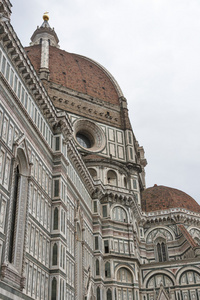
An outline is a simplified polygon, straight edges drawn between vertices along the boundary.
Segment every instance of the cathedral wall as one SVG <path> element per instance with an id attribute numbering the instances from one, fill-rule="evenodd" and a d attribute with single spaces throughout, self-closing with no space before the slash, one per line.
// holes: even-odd
<path id="1" fill-rule="evenodd" d="M 100 154 L 106 157 L 111 157 L 116 160 L 123 162 L 129 161 L 133 162 L 137 162 L 135 160 L 136 156 L 134 147 L 132 131 L 127 131 L 126 133 L 122 130 L 118 128 L 106 125 L 102 123 L 96 122 L 97 126 L 99 126 L 103 131 L 103 135 L 102 139 L 105 146 L 102 150 L 96 151 Z M 70 116 L 72 123 L 80 119 L 81 121 L 80 117 L 70 114 Z M 88 124 L 89 123 L 85 124 L 86 130 L 88 130 Z M 94 133 L 94 139 L 95 137 L 95 131 Z M 84 121 L 83 123 L 83 128 L 84 126 Z"/>
<path id="2" fill-rule="evenodd" d="M 200 235 L 198 213 L 193 213 L 177 208 L 173 211 L 159 211 L 147 213 L 141 209 L 141 191 L 145 188 L 144 169 L 146 162 L 143 149 L 136 141 L 129 122 L 126 99 L 118 95 L 113 86 L 112 88 L 117 97 L 109 102 L 49 82 L 46 86 L 53 103 L 49 98 L 32 66 L 23 53 L 23 49 L 15 36 L 2 35 L 1 30 L 0 53 L 0 231 L 0 297 L 13 299 L 68 300 L 167 300 L 200 300 L 200 274 L 199 253 Z M 79 143 L 77 133 L 85 135 Z M 111 78 L 103 68 L 106 79 Z M 10 43 L 13 36 L 16 42 Z M 37 45 L 36 54 L 40 56 Z M 52 46 L 52 52 L 58 53 Z M 30 46 L 27 51 L 33 51 Z M 40 86 L 39 93 L 36 85 Z M 59 109 L 55 109 L 53 102 Z M 106 90 L 104 86 L 100 88 Z"/>
<path id="3" fill-rule="evenodd" d="M 1 84 L 0 107 L 0 133 L 1 137 L 0 152 L 0 182 L 1 186 L 0 224 L 0 247 L 1 263 L 6 263 L 9 267 L 2 274 L 5 279 L 9 268 L 16 271 L 11 284 L 22 285 L 20 275 L 24 276 L 23 292 L 33 299 L 48 299 L 56 285 L 56 293 L 60 297 L 66 293 L 74 298 L 75 255 L 74 242 L 74 214 L 75 200 L 68 197 L 67 159 L 65 145 L 56 152 L 56 140 L 51 129 L 39 108 L 12 64 L 4 52 L 0 49 L 0 69 L 5 78 Z M 15 243 L 21 243 L 21 251 L 24 257 L 18 270 L 13 261 L 7 264 L 7 247 L 9 240 L 5 233 L 12 219 L 10 211 L 14 211 L 12 205 L 13 175 L 15 171 L 15 161 L 23 150 L 27 159 L 29 171 L 27 175 L 27 205 L 17 202 L 17 207 L 21 205 L 20 211 L 24 210 L 23 224 L 19 219 L 15 225 Z M 83 185 L 76 180 L 76 184 L 82 196 L 89 203 L 88 193 Z M 20 228 L 26 230 L 20 234 Z M 56 275 L 51 276 L 50 270 Z M 23 161 L 18 162 L 23 165 Z M 17 211 L 16 216 L 20 216 Z M 57 216 L 55 211 L 57 208 Z"/>

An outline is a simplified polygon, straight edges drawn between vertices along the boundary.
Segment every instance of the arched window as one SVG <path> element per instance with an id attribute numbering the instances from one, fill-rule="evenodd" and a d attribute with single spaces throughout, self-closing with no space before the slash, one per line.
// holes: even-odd
<path id="1" fill-rule="evenodd" d="M 165 229 L 166 228 L 156 228 L 149 232 L 149 233 L 146 238 L 147 245 L 148 244 L 152 244 L 152 243 L 156 244 L 155 239 L 158 240 L 159 236 L 163 236 L 162 241 L 166 242 L 174 240 L 173 239 L 173 237 L 170 231 Z M 157 239 L 156 237 L 157 235 Z"/>
<path id="2" fill-rule="evenodd" d="M 125 176 L 123 180 L 124 186 L 124 188 L 127 188 L 127 181 Z"/>
<path id="3" fill-rule="evenodd" d="M 167 247 L 165 242 L 164 241 L 160 242 L 160 240 L 157 244 L 157 253 L 158 261 L 161 262 L 167 261 Z"/>
<path id="4" fill-rule="evenodd" d="M 14 246 L 14 232 L 16 220 L 16 214 L 17 198 L 19 190 L 19 182 L 20 176 L 19 171 L 19 167 L 17 166 L 14 172 L 15 172 L 14 179 L 14 189 L 13 202 L 12 215 L 11 222 L 10 239 L 9 255 L 8 258 L 10 263 L 12 263 L 13 250 Z"/>
<path id="5" fill-rule="evenodd" d="M 57 256 L 58 248 L 57 250 L 57 246 L 56 242 L 53 246 L 53 254 L 52 261 L 52 265 L 57 265 Z"/>
<path id="6" fill-rule="evenodd" d="M 161 244 L 161 249 L 163 262 L 164 261 L 168 260 L 167 259 L 166 249 L 166 245 L 163 241 Z"/>
<path id="7" fill-rule="evenodd" d="M 54 210 L 54 215 L 53 226 L 53 230 L 57 230 L 58 228 L 58 210 L 57 206 Z"/>
<path id="8" fill-rule="evenodd" d="M 164 274 L 157 274 L 150 277 L 150 278 L 147 282 L 147 286 L 145 287 L 153 289 L 154 288 L 160 288 L 161 283 L 162 283 L 164 287 L 170 287 L 174 286 L 174 284 L 171 278 L 168 276 Z"/>
<path id="9" fill-rule="evenodd" d="M 96 276 L 100 275 L 99 263 L 99 259 L 96 259 Z"/>
<path id="10" fill-rule="evenodd" d="M 64 211 L 64 225 L 63 223 L 64 229 L 64 235 L 65 233 L 66 227 L 65 229 L 66 225 L 65 227 L 66 223 L 66 213 Z"/>
<path id="11" fill-rule="evenodd" d="M 83 282 L 83 269 L 82 252 L 82 246 L 83 248 L 82 241 L 82 228 L 80 227 L 80 223 L 77 222 L 76 227 L 76 243 L 75 247 L 76 247 L 77 258 L 76 273 L 77 271 L 76 281 L 76 285 L 79 287 L 77 291 L 77 299 L 83 299 L 82 290 L 84 289 L 82 288 Z"/>
<path id="12" fill-rule="evenodd" d="M 90 174 L 94 180 L 97 180 L 97 171 L 95 169 L 91 168 L 90 167 L 89 172 Z"/>
<path id="13" fill-rule="evenodd" d="M 112 291 L 109 289 L 108 288 L 106 295 L 107 293 L 107 300 L 112 300 Z"/>
<path id="14" fill-rule="evenodd" d="M 51 300 L 56 300 L 57 286 L 57 281 L 55 277 L 54 277 L 52 281 L 52 289 L 51 296 Z"/>
<path id="15" fill-rule="evenodd" d="M 121 207 L 119 206 L 115 206 L 117 207 L 114 207 L 112 215 L 113 220 L 121 222 L 127 222 L 127 214 L 125 210 Z"/>
<path id="16" fill-rule="evenodd" d="M 101 300 L 100 297 L 100 289 L 101 288 L 97 287 L 97 300 Z"/>
<path id="17" fill-rule="evenodd" d="M 61 210 L 61 230 L 63 233 L 63 210 Z"/>
<path id="18" fill-rule="evenodd" d="M 117 183 L 117 175 L 115 171 L 109 170 L 107 174 L 107 180 L 108 184 L 113 185 L 115 185 L 116 187 Z"/>
<path id="19" fill-rule="evenodd" d="M 116 299 L 133 299 L 133 277 L 131 271 L 124 267 L 122 267 L 118 270 L 117 275 L 117 292 L 118 298 Z"/>
<path id="20" fill-rule="evenodd" d="M 105 278 L 110 278 L 111 276 L 110 267 L 110 263 L 108 262 L 106 262 L 105 267 Z"/>
<path id="21" fill-rule="evenodd" d="M 109 242 L 110 241 L 106 240 L 104 242 L 104 251 L 105 253 L 109 253 Z"/>
<path id="22" fill-rule="evenodd" d="M 87 149 L 87 148 L 91 148 L 92 146 L 91 138 L 86 135 L 84 134 L 86 133 L 79 132 L 76 134 L 76 138 L 79 144 L 83 147 Z"/>
<path id="23" fill-rule="evenodd" d="M 136 291 L 136 300 L 138 300 L 138 291 Z"/>
<path id="24" fill-rule="evenodd" d="M 62 263 L 63 253 L 63 246 L 61 244 L 60 249 L 60 267 L 62 267 Z"/>
<path id="25" fill-rule="evenodd" d="M 25 230 L 27 221 L 27 212 L 29 204 L 28 191 L 32 187 L 28 181 L 28 177 L 30 173 L 30 169 L 29 165 L 28 154 L 25 150 L 25 143 L 26 144 L 25 140 L 21 143 L 24 145 L 18 147 L 17 152 L 17 156 L 15 161 L 12 179 L 12 183 L 10 199 L 9 213 L 11 216 L 10 220 L 10 224 L 8 226 L 12 229 L 8 232 L 7 239 L 8 237 L 9 246 L 5 251 L 5 256 L 9 262 L 13 264 L 16 270 L 21 274 L 22 266 L 25 258 L 23 254 L 24 245 L 26 242 L 26 237 L 27 235 Z"/>
<path id="26" fill-rule="evenodd" d="M 157 244 L 157 249 L 158 259 L 161 263 L 162 262 L 162 258 L 161 247 L 160 243 Z"/>
<path id="27" fill-rule="evenodd" d="M 126 268 L 123 267 L 119 269 L 117 273 L 117 281 L 123 283 L 133 283 L 133 280 L 131 272 Z"/>
<path id="28" fill-rule="evenodd" d="M 192 285 L 197 284 L 199 288 L 200 282 L 200 274 L 195 271 L 191 270 L 187 271 L 186 271 L 181 275 L 180 280 L 180 284 L 183 285 Z"/>

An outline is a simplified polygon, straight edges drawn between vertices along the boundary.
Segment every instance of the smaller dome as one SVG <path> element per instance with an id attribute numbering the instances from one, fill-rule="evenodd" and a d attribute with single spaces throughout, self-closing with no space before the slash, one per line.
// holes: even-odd
<path id="1" fill-rule="evenodd" d="M 182 191 L 181 191 L 177 189 L 164 186 L 160 186 L 154 185 L 155 186 L 145 189 L 142 193 L 142 210 L 148 212 L 161 210 L 165 210 L 173 208 L 182 208 L 195 212 L 200 213 L 200 207 L 198 203 L 190 196 Z"/>

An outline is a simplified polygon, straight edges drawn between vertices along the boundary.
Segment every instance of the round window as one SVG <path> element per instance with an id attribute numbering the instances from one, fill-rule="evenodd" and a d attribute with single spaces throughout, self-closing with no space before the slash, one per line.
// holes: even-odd
<path id="1" fill-rule="evenodd" d="M 77 142 L 83 147 L 86 148 L 91 148 L 92 145 L 90 140 L 84 133 L 78 132 L 76 135 Z"/>
<path id="2" fill-rule="evenodd" d="M 78 146 L 88 151 L 93 152 L 98 152 L 103 150 L 104 149 L 106 140 L 105 139 L 105 135 L 101 127 L 100 127 L 96 124 L 88 120 L 84 119 L 79 119 L 74 122 L 74 136 Z"/>

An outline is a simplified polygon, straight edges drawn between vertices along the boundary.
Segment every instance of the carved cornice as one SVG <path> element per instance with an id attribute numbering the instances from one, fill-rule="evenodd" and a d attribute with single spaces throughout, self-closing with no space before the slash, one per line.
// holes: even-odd
<path id="1" fill-rule="evenodd" d="M 52 35 L 54 37 L 57 44 L 59 43 L 59 40 L 57 35 L 54 29 L 55 28 L 45 27 L 40 27 L 36 29 L 31 38 L 32 43 L 33 41 L 39 33 L 40 34 L 49 33 L 49 35 Z"/>
<path id="2" fill-rule="evenodd" d="M 73 163 L 73 165 L 76 169 L 83 181 L 85 182 L 87 190 L 91 196 L 95 188 L 90 174 L 85 164 L 84 163 L 80 154 L 78 151 L 73 139 L 71 138 L 70 137 L 67 141 L 68 156 L 69 158 Z"/>
<path id="3" fill-rule="evenodd" d="M 87 189 L 91 195 L 94 190 L 93 182 L 90 175 L 72 139 L 71 140 L 72 132 L 72 128 L 71 123 L 66 113 L 62 111 L 57 111 L 42 84 L 28 58 L 18 38 L 9 22 L 0 24 L 0 42 L 3 46 L 5 51 L 12 61 L 16 68 L 24 83 L 28 88 L 37 104 L 40 108 L 46 120 L 54 132 L 55 127 L 60 127 L 65 140 L 68 145 L 68 151 L 69 157 L 73 162 L 82 179 L 86 184 Z"/>
<path id="4" fill-rule="evenodd" d="M 12 5 L 9 0 L 0 0 L 0 23 L 3 22 L 5 22 L 9 20 L 10 19 L 11 9 Z"/>
<path id="5" fill-rule="evenodd" d="M 122 205 L 131 207 L 134 201 L 134 197 L 133 194 L 127 194 L 116 191 L 110 190 L 106 190 L 105 194 L 103 195 L 101 199 L 100 199 L 102 203 L 106 202 L 115 203 L 120 203 Z"/>
<path id="6" fill-rule="evenodd" d="M 72 130 L 72 125 L 68 117 L 66 112 L 62 111 L 58 111 L 60 112 L 57 112 L 57 122 L 54 127 L 54 131 L 56 127 L 59 127 L 64 137 L 66 142 L 70 139 L 72 138 L 73 128 Z"/>
<path id="7" fill-rule="evenodd" d="M 94 192 L 93 198 L 95 198 L 96 195 L 101 202 L 102 203 L 117 203 L 123 205 L 121 206 L 126 206 L 130 208 L 132 211 L 134 215 L 134 216 L 138 222 L 142 222 L 145 223 L 145 219 L 143 216 L 143 212 L 142 212 L 140 207 L 137 203 L 137 200 L 134 193 L 127 192 L 127 193 L 116 190 L 114 188 L 112 189 L 109 187 L 104 187 L 102 190 L 100 189 L 97 190 L 95 194 Z"/>
<path id="8" fill-rule="evenodd" d="M 5 22 L 0 24 L 0 41 L 3 46 L 5 51 L 10 58 L 12 62 L 15 66 L 22 80 L 25 84 L 34 99 L 40 108 L 44 115 L 51 128 L 57 121 L 56 109 L 53 104 L 42 84 L 36 73 L 25 52 L 17 36 L 9 22 Z"/>
<path id="9" fill-rule="evenodd" d="M 89 117 L 94 120 L 99 122 L 103 122 L 108 125 L 118 127 L 116 128 L 121 128 L 120 117 L 120 110 L 119 106 L 110 103 L 88 95 L 84 94 L 80 92 L 74 91 L 66 87 L 50 82 L 48 85 L 48 92 L 55 106 L 59 108 L 67 111 L 73 114 L 77 114 L 80 116 L 88 118 Z"/>
<path id="10" fill-rule="evenodd" d="M 137 171 L 138 173 L 142 172 L 141 166 L 140 165 L 136 163 L 126 162 L 121 162 L 116 160 L 112 158 L 106 158 L 97 154 L 100 156 L 98 157 L 92 158 L 90 157 L 91 153 L 86 153 L 88 154 L 85 154 L 84 158 L 83 158 L 88 167 L 91 167 L 97 165 L 106 166 L 110 168 L 111 165 L 117 167 L 120 172 L 123 170 L 125 174 L 133 173 L 131 172 L 133 171 Z M 88 156 L 89 158 L 86 157 Z"/>
<path id="11" fill-rule="evenodd" d="M 195 212 L 192 212 L 188 210 L 181 208 L 171 208 L 173 209 L 164 210 L 160 211 L 150 212 L 147 213 L 143 212 L 144 217 L 146 221 L 146 223 L 156 223 L 168 221 L 173 221 L 176 223 L 178 223 L 195 224 L 199 226 L 200 222 L 200 214 Z"/>

